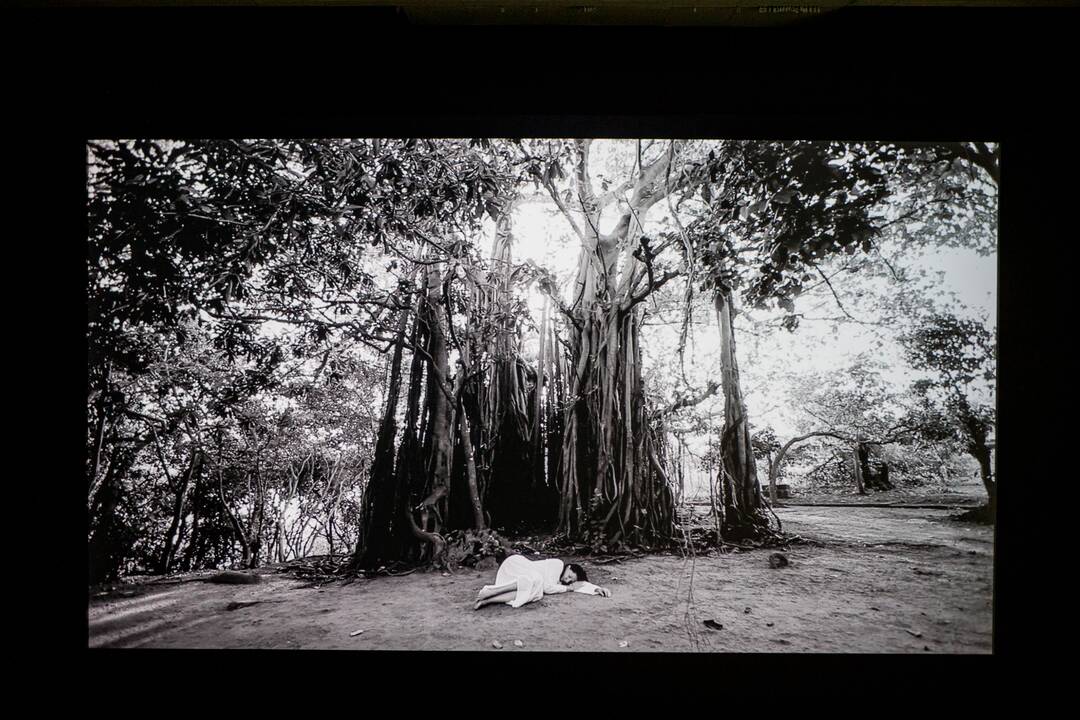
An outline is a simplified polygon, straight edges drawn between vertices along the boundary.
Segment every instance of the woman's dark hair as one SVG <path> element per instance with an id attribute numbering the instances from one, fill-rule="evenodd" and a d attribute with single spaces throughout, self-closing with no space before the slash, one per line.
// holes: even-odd
<path id="1" fill-rule="evenodd" d="M 573 563 L 568 563 L 566 567 L 574 572 L 576 576 L 578 581 L 587 581 L 587 577 L 585 571 L 579 564 Z"/>

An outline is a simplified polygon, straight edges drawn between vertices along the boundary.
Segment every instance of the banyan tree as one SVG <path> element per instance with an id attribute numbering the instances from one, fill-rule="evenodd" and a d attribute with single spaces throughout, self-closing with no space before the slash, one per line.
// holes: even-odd
<path id="1" fill-rule="evenodd" d="M 387 401 L 365 504 L 365 524 L 355 557 L 366 569 L 396 560 L 444 560 L 448 530 L 553 530 L 573 540 L 606 547 L 657 546 L 680 539 L 664 424 L 672 411 L 694 404 L 722 388 L 725 400 L 723 487 L 726 532 L 757 531 L 765 522 L 736 363 L 730 294 L 716 294 L 718 329 L 722 339 L 721 365 L 705 391 L 661 408 L 650 400 L 643 383 L 641 338 L 646 299 L 678 277 L 687 283 L 686 304 L 696 281 L 693 239 L 681 226 L 671 196 L 701 189 L 714 166 L 688 159 L 702 148 L 674 140 L 637 147 L 637 159 L 625 180 L 613 188 L 606 179 L 596 188 L 590 168 L 591 139 L 555 143 L 556 151 L 521 144 L 524 169 L 543 186 L 580 243 L 572 286 L 563 288 L 550 273 L 531 263 L 514 264 L 512 212 L 519 197 L 512 190 L 499 199 L 491 252 L 484 260 L 468 242 L 428 242 L 429 253 L 415 263 L 415 281 L 398 289 L 400 319 L 388 364 Z M 515 290 L 534 282 L 546 298 L 540 324 L 530 323 Z M 647 214 L 662 202 L 679 230 L 647 235 Z M 526 361 L 521 348 L 524 334 L 535 333 L 538 351 Z"/>
<path id="2" fill-rule="evenodd" d="M 364 527 L 355 557 L 358 567 L 372 568 L 394 561 L 428 560 L 445 563 L 448 531 L 467 529 L 480 532 L 494 526 L 510 528 L 545 527 L 554 516 L 557 496 L 548 471 L 552 437 L 561 425 L 555 409 L 561 404 L 563 364 L 551 348 L 556 343 L 554 326 L 546 316 L 539 325 L 540 353 L 534 365 L 527 364 L 521 353 L 523 311 L 512 289 L 525 270 L 512 264 L 509 203 L 496 216 L 493 253 L 484 263 L 462 243 L 454 244 L 455 253 L 441 258 L 430 255 L 416 262 L 417 283 L 404 285 L 398 290 L 399 322 L 388 367 L 388 392 L 365 502 Z"/>
<path id="3" fill-rule="evenodd" d="M 679 274 L 677 270 L 660 271 L 653 262 L 660 249 L 651 245 L 643 224 L 647 212 L 687 180 L 686 174 L 672 169 L 681 146 L 674 142 L 649 164 L 636 163 L 631 178 L 613 189 L 597 194 L 590 172 L 590 139 L 574 142 L 572 191 L 561 196 L 550 173 L 545 176 L 545 185 L 580 242 L 576 276 L 568 305 L 553 292 L 567 325 L 569 356 L 562 444 L 558 459 L 559 507 L 558 528 L 573 538 L 602 541 L 609 545 L 657 543 L 672 539 L 675 533 L 674 496 L 662 459 L 664 440 L 663 426 L 647 405 L 642 380 L 641 343 L 642 301 Z M 603 215 L 611 207 L 617 215 L 611 231 L 601 231 Z"/>
<path id="4" fill-rule="evenodd" d="M 442 250 L 416 263 L 417 283 L 407 289 L 391 367 L 384 431 L 392 433 L 372 473 L 364 555 L 368 563 L 416 556 L 417 542 L 441 556 L 446 529 L 552 529 L 574 541 L 608 547 L 661 545 L 681 538 L 675 512 L 665 425 L 670 413 L 721 390 L 724 410 L 715 485 L 721 494 L 722 534 L 730 538 L 769 535 L 769 519 L 751 444 L 751 428 L 739 374 L 735 333 L 738 297 L 759 307 L 777 305 L 789 313 L 805 282 L 830 255 L 872 247 L 874 208 L 888 192 L 881 167 L 896 152 L 889 145 L 662 141 L 636 145 L 636 157 L 622 182 L 593 178 L 592 140 L 515 142 L 510 164 L 523 172 L 498 199 L 491 252 L 484 259 L 469 242 L 431 242 Z M 647 299 L 677 278 L 685 289 L 682 302 L 688 314 L 697 287 L 710 295 L 720 344 L 720 360 L 706 389 L 690 388 L 669 407 L 658 407 L 642 381 L 642 327 Z M 568 287 L 533 263 L 514 264 L 513 211 L 529 178 L 544 189 L 578 242 L 576 269 Z M 547 300 L 540 324 L 531 323 L 516 291 L 534 281 Z M 397 399 L 406 375 L 408 390 L 399 440 Z M 538 339 L 538 352 L 527 361 L 521 350 L 525 334 Z M 667 223 L 656 223 L 655 207 L 667 211 Z M 701 197 L 689 211 L 683 203 Z M 399 550 L 379 550 L 388 541 Z M 403 349 L 411 359 L 406 373 Z"/>
<path id="5" fill-rule="evenodd" d="M 537 328 L 538 348 L 535 363 L 530 365 L 522 356 L 522 322 L 524 311 L 514 293 L 514 284 L 527 273 L 527 266 L 515 267 L 513 259 L 512 208 L 510 204 L 497 220 L 491 256 L 491 268 L 484 283 L 473 283 L 472 298 L 477 312 L 473 314 L 472 326 L 486 323 L 487 327 L 471 334 L 483 340 L 472 354 L 487 353 L 492 367 L 484 383 L 479 377 L 473 386 L 480 437 L 480 464 L 485 507 L 498 524 L 511 529 L 544 528 L 554 516 L 557 505 L 557 490 L 546 461 L 551 454 L 551 440 L 560 425 L 558 409 L 563 394 L 559 382 L 564 361 L 558 350 L 554 327 L 547 304 Z"/>

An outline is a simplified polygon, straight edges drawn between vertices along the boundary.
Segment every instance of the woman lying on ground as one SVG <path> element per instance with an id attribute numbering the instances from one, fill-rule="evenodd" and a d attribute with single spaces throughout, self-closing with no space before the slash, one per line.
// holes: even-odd
<path id="1" fill-rule="evenodd" d="M 611 591 L 589 583 L 584 569 L 578 564 L 567 564 L 558 559 L 532 561 L 522 555 L 511 555 L 505 559 L 498 569 L 495 584 L 484 586 L 478 593 L 474 610 L 493 603 L 506 603 L 515 608 L 540 599 L 544 594 L 562 593 L 571 591 L 610 597 Z"/>

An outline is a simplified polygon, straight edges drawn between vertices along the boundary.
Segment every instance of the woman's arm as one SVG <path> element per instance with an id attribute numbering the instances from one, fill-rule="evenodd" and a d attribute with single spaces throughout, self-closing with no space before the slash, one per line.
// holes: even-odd
<path id="1" fill-rule="evenodd" d="M 583 581 L 579 581 L 570 585 L 569 588 L 574 591 L 590 594 L 600 595 L 604 597 L 610 597 L 611 593 L 608 589 Z"/>

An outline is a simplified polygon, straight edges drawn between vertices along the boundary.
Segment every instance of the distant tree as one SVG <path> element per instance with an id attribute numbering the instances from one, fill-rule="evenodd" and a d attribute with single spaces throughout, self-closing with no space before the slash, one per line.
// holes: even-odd
<path id="1" fill-rule="evenodd" d="M 777 499 L 775 484 L 776 477 L 772 472 L 774 457 L 783 445 L 778 441 L 775 431 L 769 426 L 755 432 L 751 436 L 751 443 L 755 460 L 764 461 L 770 477 L 770 502 L 775 503 Z"/>
<path id="2" fill-rule="evenodd" d="M 771 457 L 780 447 L 775 431 L 770 425 L 753 433 L 751 439 L 755 457 L 766 459 L 771 465 Z"/>
<path id="3" fill-rule="evenodd" d="M 997 481 L 993 466 L 994 429 L 996 425 L 995 394 L 997 345 L 993 332 L 980 321 L 941 313 L 928 316 L 920 326 L 903 337 L 909 361 L 914 368 L 930 373 L 929 377 L 917 381 L 912 388 L 921 401 L 921 406 L 914 417 L 924 437 L 940 441 L 954 440 L 978 462 L 982 481 L 986 490 L 991 517 L 996 510 Z"/>
<path id="4" fill-rule="evenodd" d="M 850 366 L 840 367 L 829 373 L 812 373 L 792 378 L 791 402 L 801 414 L 806 430 L 786 441 L 777 454 L 770 473 L 770 488 L 774 485 L 777 470 L 795 445 L 814 438 L 830 438 L 842 441 L 851 451 L 855 485 L 858 492 L 864 495 L 867 489 L 887 489 L 891 486 L 885 464 L 879 473 L 870 467 L 870 449 L 900 442 L 907 443 L 913 439 L 913 422 L 909 414 L 909 403 L 904 394 L 890 388 L 882 379 L 883 363 L 870 357 L 869 353 L 862 353 Z"/>

